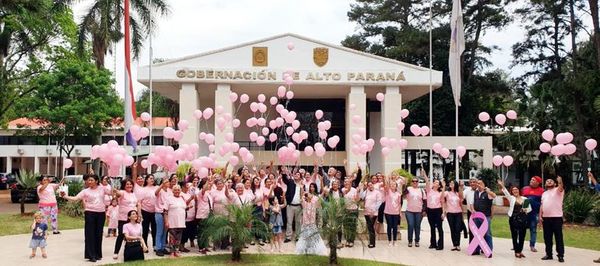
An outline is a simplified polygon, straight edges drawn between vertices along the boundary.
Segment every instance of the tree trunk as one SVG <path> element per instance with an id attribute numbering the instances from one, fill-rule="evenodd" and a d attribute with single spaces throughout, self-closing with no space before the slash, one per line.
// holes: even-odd
<path id="1" fill-rule="evenodd" d="M 338 264 L 337 257 L 337 246 L 330 246 L 329 260 L 329 264 L 332 265 L 336 265 Z"/>
<path id="2" fill-rule="evenodd" d="M 232 261 L 237 262 L 241 261 L 241 248 L 232 247 Z"/>
<path id="3" fill-rule="evenodd" d="M 593 32 L 592 39 L 595 47 L 596 53 L 597 67 L 599 67 L 600 69 L 600 24 L 598 4 L 598 0 L 588 0 L 590 8 L 591 18 L 592 16 Z"/>
<path id="4" fill-rule="evenodd" d="M 20 203 L 20 211 L 21 215 L 24 215 L 25 211 L 25 201 L 27 193 L 27 191 L 23 190 L 21 190 Z"/>

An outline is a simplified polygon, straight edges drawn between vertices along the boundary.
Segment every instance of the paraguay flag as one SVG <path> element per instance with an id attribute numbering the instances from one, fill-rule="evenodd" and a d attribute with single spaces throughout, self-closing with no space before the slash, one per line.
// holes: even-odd
<path id="1" fill-rule="evenodd" d="M 124 39 L 125 47 L 124 51 L 125 59 L 125 86 L 124 90 L 125 106 L 124 118 L 125 134 L 126 143 L 132 146 L 135 151 L 137 147 L 137 144 L 131 133 L 130 129 L 137 116 L 136 111 L 133 89 L 133 85 L 131 77 L 131 68 L 130 55 L 131 51 L 130 36 L 130 13 L 129 15 L 130 5 L 129 0 L 124 0 Z"/>

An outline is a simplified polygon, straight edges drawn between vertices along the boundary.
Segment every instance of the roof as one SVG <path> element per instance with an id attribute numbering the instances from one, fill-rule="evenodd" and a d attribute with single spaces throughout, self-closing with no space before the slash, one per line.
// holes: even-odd
<path id="1" fill-rule="evenodd" d="M 7 129 L 11 130 L 18 129 L 26 128 L 31 129 L 38 129 L 43 126 L 45 122 L 41 120 L 24 118 L 19 118 L 9 122 Z M 170 126 L 173 126 L 173 122 L 172 122 L 170 117 L 156 117 L 152 118 L 152 128 L 162 128 Z M 112 124 L 112 128 L 123 127 L 123 118 L 114 118 Z M 138 125 L 143 126 L 143 122 L 140 117 L 137 117 L 134 123 Z M 149 127 L 149 124 L 145 125 Z"/>

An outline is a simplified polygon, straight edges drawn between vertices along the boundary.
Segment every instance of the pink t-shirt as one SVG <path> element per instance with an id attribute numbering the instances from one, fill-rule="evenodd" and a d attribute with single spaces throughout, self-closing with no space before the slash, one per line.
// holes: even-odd
<path id="1" fill-rule="evenodd" d="M 116 229 L 118 226 L 118 220 L 119 210 L 119 206 L 114 206 L 110 205 L 107 209 L 108 223 L 108 228 L 112 229 Z"/>
<path id="2" fill-rule="evenodd" d="M 36 190 L 39 198 L 39 206 L 55 206 L 57 203 L 56 196 L 55 192 L 58 187 L 58 184 L 48 184 L 45 189 L 40 192 L 40 187 L 41 189 L 42 185 L 39 185 Z"/>
<path id="3" fill-rule="evenodd" d="M 462 213 L 462 202 L 461 202 L 458 194 L 454 192 L 447 192 L 445 193 L 446 203 L 446 207 L 447 205 L 446 212 L 449 213 Z"/>
<path id="4" fill-rule="evenodd" d="M 390 191 L 392 190 L 388 190 L 385 194 L 385 201 L 384 214 L 394 215 L 398 215 L 400 214 L 401 204 L 401 193 L 397 191 L 395 192 Z"/>
<path id="5" fill-rule="evenodd" d="M 123 233 L 129 236 L 130 237 L 138 237 L 142 236 L 142 228 L 141 224 L 137 223 L 132 224 L 131 222 L 130 222 L 123 225 Z"/>
<path id="6" fill-rule="evenodd" d="M 346 209 L 351 210 L 356 210 L 358 209 L 358 205 L 355 199 L 356 199 L 357 194 L 358 192 L 356 188 L 353 187 L 352 186 L 348 192 L 346 192 L 347 190 L 346 188 L 342 188 L 342 192 L 346 193 L 344 195 L 346 205 Z"/>
<path id="7" fill-rule="evenodd" d="M 111 205 L 112 197 L 112 195 L 110 194 L 108 194 L 104 196 L 104 204 L 107 206 Z M 112 191 L 112 186 L 109 184 L 108 184 L 105 186 L 101 184 L 97 185 L 105 190 Z"/>
<path id="8" fill-rule="evenodd" d="M 213 209 L 215 213 L 215 214 L 224 215 L 228 215 L 228 212 L 225 205 L 229 204 L 229 199 L 228 199 L 225 194 L 225 187 L 220 190 L 215 189 L 210 191 L 211 202 L 213 203 Z"/>
<path id="9" fill-rule="evenodd" d="M 195 218 L 196 213 L 195 215 L 196 210 L 195 205 L 195 201 L 193 200 L 187 205 L 191 207 L 187 209 L 186 214 L 186 222 L 193 221 Z M 194 195 L 188 194 L 192 191 L 188 191 L 188 193 L 183 193 L 182 191 L 181 195 L 184 199 L 186 202 Z"/>
<path id="10" fill-rule="evenodd" d="M 364 214 L 367 215 L 372 215 L 377 216 L 378 212 L 378 209 L 382 202 L 383 202 L 381 192 L 375 189 L 372 191 L 369 190 L 365 191 L 365 198 L 364 196 L 365 203 L 365 207 Z"/>
<path id="11" fill-rule="evenodd" d="M 432 209 L 442 208 L 442 203 L 441 192 L 434 190 L 433 190 L 430 185 L 427 190 L 427 196 L 426 194 L 427 200 L 427 208 Z"/>
<path id="12" fill-rule="evenodd" d="M 145 193 L 145 187 L 143 186 L 141 186 L 136 183 L 134 183 L 134 186 L 133 191 L 135 195 L 138 199 L 142 198 L 144 193 Z"/>
<path id="13" fill-rule="evenodd" d="M 84 189 L 73 198 L 78 200 L 82 200 L 85 207 L 85 211 L 98 212 L 105 213 L 104 197 L 106 194 L 110 194 L 110 190 L 107 190 L 99 186 L 94 189 L 88 188 Z"/>
<path id="14" fill-rule="evenodd" d="M 210 213 L 209 193 L 208 191 L 203 194 L 202 195 L 202 191 L 201 190 L 197 196 L 197 200 L 196 205 L 197 203 L 196 214 L 196 218 L 199 219 L 207 219 Z"/>
<path id="15" fill-rule="evenodd" d="M 173 195 L 166 200 L 166 204 L 168 212 L 168 218 L 169 228 L 186 228 L 185 222 L 186 214 L 186 202 L 182 196 L 176 197 Z"/>
<path id="16" fill-rule="evenodd" d="M 408 192 L 406 197 L 407 201 L 407 211 L 412 212 L 422 212 L 423 206 L 423 198 L 424 192 L 419 188 L 408 187 L 407 190 Z"/>
<path id="17" fill-rule="evenodd" d="M 146 186 L 148 187 L 143 187 L 142 193 L 136 194 L 136 196 L 140 202 L 141 204 L 141 209 L 147 212 L 155 212 L 156 204 L 156 197 L 155 193 L 157 188 L 156 186 Z"/>
<path id="18" fill-rule="evenodd" d="M 138 209 L 137 208 L 137 199 L 135 193 L 128 192 L 124 191 L 120 191 L 121 195 L 118 200 L 119 210 L 119 221 L 128 221 L 128 219 L 127 215 L 129 211 Z"/>
<path id="19" fill-rule="evenodd" d="M 172 190 L 169 188 L 168 187 L 166 191 L 162 189 L 161 189 L 159 193 L 156 197 L 155 213 L 163 213 L 166 208 L 166 202 L 168 198 L 168 197 L 172 196 Z"/>
<path id="20" fill-rule="evenodd" d="M 318 204 L 318 198 L 317 196 L 313 196 L 310 201 L 311 202 L 307 202 L 303 197 L 301 204 L 303 209 L 302 210 L 302 225 L 316 224 L 316 215 Z"/>
<path id="21" fill-rule="evenodd" d="M 563 217 L 563 207 L 564 189 L 561 193 L 558 188 L 554 188 L 545 191 L 542 195 L 542 200 L 541 198 L 542 206 L 541 204 L 542 212 L 542 217 Z"/>

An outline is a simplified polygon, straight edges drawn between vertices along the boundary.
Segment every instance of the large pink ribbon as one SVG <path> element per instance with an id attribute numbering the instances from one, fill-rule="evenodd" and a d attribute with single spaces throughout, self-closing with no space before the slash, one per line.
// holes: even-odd
<path id="1" fill-rule="evenodd" d="M 492 256 L 492 251 L 487 243 L 484 238 L 489 226 L 488 222 L 485 215 L 481 212 L 476 212 L 471 215 L 469 221 L 469 226 L 470 230 L 473 235 L 473 238 L 468 247 L 467 252 L 468 255 L 473 255 L 477 247 L 480 247 L 488 258 Z M 475 223 L 474 219 L 481 219 L 482 223 L 479 228 Z"/>

